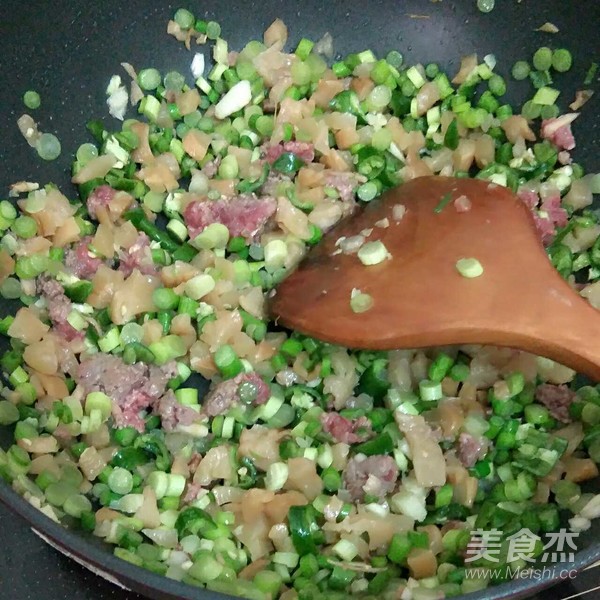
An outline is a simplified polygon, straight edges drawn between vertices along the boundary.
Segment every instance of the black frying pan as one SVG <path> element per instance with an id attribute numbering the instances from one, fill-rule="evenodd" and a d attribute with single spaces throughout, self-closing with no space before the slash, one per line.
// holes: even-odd
<path id="1" fill-rule="evenodd" d="M 167 21 L 179 6 L 155 0 L 102 0 L 94 3 L 71 0 L 0 0 L 0 112 L 0 189 L 6 194 L 8 184 L 19 180 L 54 181 L 68 194 L 74 192 L 69 182 L 69 161 L 79 144 L 87 138 L 84 123 L 91 117 L 108 119 L 104 91 L 111 74 L 121 73 L 119 62 L 128 61 L 138 68 L 154 66 L 163 71 L 175 69 L 188 74 L 191 55 L 165 33 Z M 302 36 L 318 39 L 328 30 L 333 36 L 335 51 L 342 54 L 369 48 L 380 54 L 392 49 L 399 49 L 411 63 L 435 61 L 452 72 L 462 55 L 476 51 L 481 55 L 495 54 L 505 75 L 516 59 L 528 58 L 539 45 L 566 46 L 575 54 L 575 65 L 570 73 L 559 78 L 564 100 L 572 98 L 592 60 L 600 60 L 600 1 L 568 2 L 561 0 L 496 0 L 497 7 L 489 15 L 478 12 L 475 0 L 440 1 L 414 0 L 382 0 L 340 1 L 230 0 L 226 2 L 206 1 L 183 3 L 198 15 L 202 12 L 221 23 L 224 35 L 236 49 L 250 39 L 259 37 L 274 18 L 281 17 L 289 27 L 292 44 Z M 226 598 L 221 595 L 178 584 L 117 559 L 97 540 L 59 527 L 20 499 L 8 486 L 0 482 L 0 499 L 55 545 L 90 566 L 101 569 L 122 585 L 154 598 L 177 599 Z M 55 132 L 63 144 L 61 159 L 45 165 L 19 135 L 15 122 L 24 109 L 21 98 L 26 89 L 35 89 L 41 94 L 43 107 L 35 113 L 43 131 Z M 599 171 L 600 92 L 585 106 L 584 115 L 574 128 L 578 141 L 576 157 L 589 170 Z M 550 574 L 540 579 L 513 581 L 467 597 L 474 599 L 526 598 L 557 581 Z M 581 539 L 575 565 L 564 565 L 578 570 L 600 559 L 600 519 Z M 527 97 L 529 86 L 512 84 L 510 101 L 515 102 Z M 556 36 L 533 31 L 548 20 L 561 29 Z M 0 447 L 10 445 L 10 431 L 0 429 Z M 0 524 L 0 542 L 4 548 L 11 545 Z M 0 598 L 6 598 L 6 584 L 0 586 Z M 589 490 L 600 491 L 600 482 L 596 481 Z M 8 575 L 2 567 L 0 579 Z"/>

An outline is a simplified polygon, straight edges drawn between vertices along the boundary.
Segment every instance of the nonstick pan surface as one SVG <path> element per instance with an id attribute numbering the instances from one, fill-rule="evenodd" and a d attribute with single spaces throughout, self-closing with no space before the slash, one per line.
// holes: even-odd
<path id="1" fill-rule="evenodd" d="M 122 73 L 120 63 L 127 60 L 137 68 L 153 66 L 162 71 L 175 69 L 188 74 L 191 54 L 166 33 L 166 23 L 180 5 L 151 0 L 83 2 L 64 0 L 2 0 L 0 7 L 0 115 L 0 188 L 5 195 L 9 184 L 21 180 L 57 183 L 66 194 L 74 195 L 69 176 L 69 160 L 79 145 L 88 139 L 84 124 L 91 118 L 102 118 L 110 124 L 104 92 L 111 74 Z M 430 0 L 290 1 L 205 0 L 186 4 L 197 15 L 203 14 L 221 23 L 224 36 L 236 50 L 252 38 L 258 38 L 275 17 L 280 17 L 289 25 L 291 45 L 304 36 L 318 40 L 327 30 L 333 35 L 335 52 L 343 55 L 370 47 L 378 55 L 397 48 L 410 63 L 436 62 L 451 72 L 457 69 L 461 56 L 475 51 L 481 56 L 491 53 L 498 58 L 499 72 L 507 76 L 514 61 L 528 57 L 541 45 L 570 48 L 575 58 L 574 69 L 557 80 L 565 101 L 573 97 L 592 61 L 600 59 L 600 2 L 565 2 L 561 0 L 496 0 L 496 7 L 489 15 L 478 12 L 475 0 Z M 5 484 L 0 482 L 0 500 L 55 545 L 81 561 L 109 575 L 113 581 L 153 598 L 217 599 L 225 596 L 176 583 L 118 560 L 96 539 L 61 528 L 23 501 Z M 56 133 L 63 145 L 60 159 L 46 164 L 27 145 L 17 130 L 16 119 L 25 111 L 21 94 L 33 88 L 42 96 L 42 108 L 33 114 L 43 130 Z M 574 129 L 577 139 L 576 159 L 590 171 L 600 171 L 600 92 L 584 107 L 583 114 Z M 467 598 L 529 598 L 555 580 L 549 575 L 540 579 L 514 581 L 471 595 Z M 595 521 L 593 528 L 579 539 L 579 551 L 574 568 L 580 569 L 600 559 L 600 520 Z M 508 98 L 512 103 L 528 98 L 529 86 L 512 82 Z M 547 21 L 555 24 L 561 30 L 555 35 L 533 31 Z M 4 553 L 10 553 L 11 540 L 0 522 L 0 540 Z M 6 448 L 10 443 L 10 431 L 0 428 L 0 446 Z M 8 598 L 6 583 L 0 580 L 0 598 Z M 95 598 L 83 590 L 71 590 L 79 597 Z M 0 555 L 0 578 L 8 577 Z M 590 489 L 599 492 L 600 482 L 596 481 Z M 27 565 L 35 573 L 36 565 Z"/>

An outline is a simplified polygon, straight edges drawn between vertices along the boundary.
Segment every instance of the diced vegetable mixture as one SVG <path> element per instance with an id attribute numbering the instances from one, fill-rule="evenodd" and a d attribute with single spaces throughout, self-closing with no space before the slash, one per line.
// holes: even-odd
<path id="1" fill-rule="evenodd" d="M 12 188 L 17 203 L 0 202 L 0 292 L 19 306 L 0 325 L 11 346 L 0 361 L 5 380 L 0 403 L 0 424 L 14 426 L 14 445 L 0 453 L 0 476 L 49 518 L 91 532 L 113 545 L 116 556 L 170 578 L 253 599 L 382 598 L 424 599 L 456 596 L 498 582 L 485 575 L 488 557 L 467 562 L 478 531 L 501 530 L 500 565 L 525 566 L 524 558 L 508 561 L 508 537 L 523 528 L 540 536 L 566 525 L 578 533 L 600 514 L 599 498 L 582 490 L 580 483 L 597 477 L 600 460 L 600 391 L 590 384 L 574 389 L 572 369 L 517 350 L 474 346 L 428 350 L 352 351 L 284 330 L 268 320 L 266 304 L 272 291 L 324 232 L 387 189 L 415 177 L 434 174 L 481 178 L 511 188 L 530 208 L 553 266 L 593 305 L 600 308 L 600 222 L 589 208 L 600 181 L 572 160 L 572 124 L 592 90 L 582 90 L 571 113 L 560 111 L 552 79 L 572 65 L 568 50 L 543 48 L 511 69 L 515 79 L 530 79 L 537 91 L 519 112 L 503 101 L 507 82 L 495 72 L 495 57 L 465 56 L 458 73 L 449 77 L 435 64 L 406 65 L 397 50 L 379 58 L 367 49 L 328 65 L 332 40 L 301 40 L 292 54 L 285 51 L 288 29 L 279 19 L 238 52 L 229 48 L 216 21 L 207 22 L 180 8 L 167 31 L 192 49 L 190 74 L 124 65 L 128 77 L 113 76 L 107 91 L 109 112 L 124 122 L 119 130 L 93 119 L 88 126 L 95 142 L 80 145 L 72 170 L 80 198 L 68 198 L 54 186 L 20 182 Z M 356 252 L 366 268 L 389 257 L 367 232 L 340 244 L 340 252 Z M 54 157 L 61 145 L 41 141 L 34 120 L 24 115 L 19 122 L 29 142 Z M 483 271 L 475 256 L 455 265 L 466 286 Z M 357 313 L 370 309 L 373 299 L 356 289 L 351 300 Z M 470 211 L 470 200 L 462 196 L 444 210 Z M 211 382 L 207 393 L 199 391 L 197 374 Z M 28 91 L 26 105 L 37 107 L 41 98 Z M 525 558 L 538 558 L 543 550 L 537 543 Z M 129 101 L 136 107 L 135 117 L 124 118 Z"/>

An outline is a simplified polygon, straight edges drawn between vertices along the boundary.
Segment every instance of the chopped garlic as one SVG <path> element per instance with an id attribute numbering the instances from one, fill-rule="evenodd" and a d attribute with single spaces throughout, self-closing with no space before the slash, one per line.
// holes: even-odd
<path id="1" fill-rule="evenodd" d="M 23 193 L 38 190 L 39 188 L 39 184 L 35 182 L 21 181 L 10 185 L 9 197 L 17 197 L 21 193 Z"/>
<path id="2" fill-rule="evenodd" d="M 339 248 L 343 253 L 347 254 L 351 254 L 359 251 L 359 250 L 365 242 L 364 236 L 360 235 L 357 235 L 346 238 L 346 237 L 339 243 Z"/>
<path id="3" fill-rule="evenodd" d="M 113 75 L 110 80 L 108 85 L 106 89 L 106 94 L 109 96 L 114 94 L 122 85 L 122 81 L 120 75 Z"/>
<path id="4" fill-rule="evenodd" d="M 205 302 L 200 302 L 198 307 L 196 311 L 196 314 L 200 317 L 205 317 L 214 313 L 215 312 L 215 308 L 211 305 Z"/>
<path id="5" fill-rule="evenodd" d="M 580 516 L 574 516 L 573 518 L 569 519 L 568 524 L 569 522 L 569 529 L 573 532 L 578 532 L 578 533 L 586 531 L 591 527 L 591 522 L 590 520 Z"/>
<path id="6" fill-rule="evenodd" d="M 115 74 L 111 79 L 106 91 L 108 95 L 107 102 L 110 115 L 120 120 L 123 120 L 125 115 L 129 99 L 128 93 L 125 87 L 121 85 L 121 77 Z"/>
<path id="7" fill-rule="evenodd" d="M 196 53 L 192 61 L 191 65 L 191 69 L 194 79 L 197 79 L 203 76 L 205 68 L 205 59 L 203 53 Z"/>
<path id="8" fill-rule="evenodd" d="M 406 212 L 406 209 L 405 205 L 401 204 L 397 204 L 393 206 L 392 213 L 392 217 L 394 221 L 399 222 L 404 216 Z"/>

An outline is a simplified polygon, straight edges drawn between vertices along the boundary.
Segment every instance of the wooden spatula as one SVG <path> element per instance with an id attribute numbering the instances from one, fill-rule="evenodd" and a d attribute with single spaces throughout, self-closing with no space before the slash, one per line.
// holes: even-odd
<path id="1" fill-rule="evenodd" d="M 296 270 L 279 285 L 269 308 L 280 324 L 323 340 L 353 348 L 372 349 L 412 348 L 467 343 L 491 344 L 521 349 L 551 358 L 600 381 L 600 314 L 562 279 L 550 263 L 542 245 L 529 209 L 506 188 L 478 180 L 423 176 L 391 190 L 360 212 L 339 224 L 312 250 Z M 374 266 L 363 266 L 356 254 L 339 254 L 339 239 L 359 234 L 372 228 L 368 241 L 381 240 L 392 256 Z M 466 278 L 455 267 L 460 258 L 476 258 L 484 268 L 480 277 Z M 353 288 L 371 296 L 374 304 L 367 312 L 353 313 L 350 302 Z M 471 203 L 470 211 L 458 212 L 467 203 L 461 195 Z M 402 210 L 398 205 L 405 206 L 405 215 L 399 220 L 394 219 Z"/>

